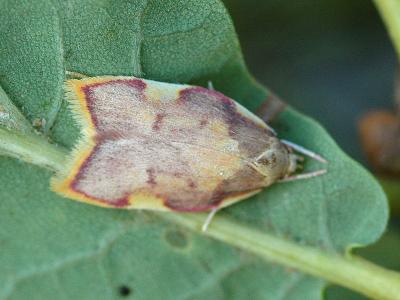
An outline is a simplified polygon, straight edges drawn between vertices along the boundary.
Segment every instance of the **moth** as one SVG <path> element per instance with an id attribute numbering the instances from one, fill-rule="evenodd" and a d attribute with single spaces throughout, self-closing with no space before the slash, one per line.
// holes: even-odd
<path id="1" fill-rule="evenodd" d="M 65 197 L 104 207 L 194 212 L 212 211 L 210 217 L 219 209 L 251 196 L 277 181 L 306 178 L 322 174 L 325 170 L 292 176 L 297 168 L 300 157 L 294 153 L 294 149 L 325 163 L 323 158 L 301 147 L 278 138 L 273 130 L 258 117 L 230 98 L 210 88 L 160 82 L 132 77 L 114 76 L 104 76 L 70 80 L 66 82 L 67 98 L 74 116 L 81 128 L 82 136 L 70 155 L 64 171 L 54 176 L 51 183 L 52 189 Z"/>

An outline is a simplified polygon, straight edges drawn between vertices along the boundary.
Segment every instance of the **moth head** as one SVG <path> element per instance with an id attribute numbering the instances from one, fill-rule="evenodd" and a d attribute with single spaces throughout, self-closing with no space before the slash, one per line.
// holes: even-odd
<path id="1" fill-rule="evenodd" d="M 260 154 L 252 163 L 253 168 L 257 170 L 261 174 L 265 176 L 264 184 L 266 186 L 280 179 L 283 181 L 289 181 L 314 177 L 327 173 L 327 169 L 322 169 L 297 175 L 289 176 L 297 171 L 297 169 L 302 169 L 302 164 L 298 163 L 304 161 L 304 157 L 293 153 L 296 151 L 317 161 L 325 164 L 329 162 L 320 155 L 301 146 L 285 140 L 274 139 L 269 145 L 267 150 Z"/>
<path id="2" fill-rule="evenodd" d="M 277 139 L 271 142 L 266 150 L 256 157 L 252 163 L 252 167 L 256 170 L 261 174 L 265 176 L 265 180 L 267 185 L 272 183 L 279 179 L 284 177 L 295 172 L 298 167 L 298 156 L 292 153 L 291 153 L 290 149 L 283 144 Z"/>

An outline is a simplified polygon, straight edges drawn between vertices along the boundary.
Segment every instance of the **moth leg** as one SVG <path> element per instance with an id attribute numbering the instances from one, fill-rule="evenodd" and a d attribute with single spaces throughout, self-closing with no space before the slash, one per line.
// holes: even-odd
<path id="1" fill-rule="evenodd" d="M 315 171 L 296 175 L 285 177 L 277 181 L 278 182 L 287 182 L 294 181 L 298 180 L 307 179 L 325 174 L 327 171 L 326 169 L 323 169 Z"/>
<path id="2" fill-rule="evenodd" d="M 90 77 L 90 76 L 77 72 L 65 70 L 67 71 L 65 72 L 67 76 L 74 78 L 81 79 L 88 77 Z"/>
<path id="3" fill-rule="evenodd" d="M 213 218 L 219 209 L 217 208 L 213 208 L 208 215 L 202 227 L 202 232 L 206 232 L 208 227 L 210 224 Z"/>
<path id="4" fill-rule="evenodd" d="M 300 153 L 318 161 L 322 163 L 328 163 L 328 161 L 324 158 L 318 154 L 307 149 L 301 146 L 286 140 L 282 139 L 281 138 L 281 142 L 287 146 Z"/>

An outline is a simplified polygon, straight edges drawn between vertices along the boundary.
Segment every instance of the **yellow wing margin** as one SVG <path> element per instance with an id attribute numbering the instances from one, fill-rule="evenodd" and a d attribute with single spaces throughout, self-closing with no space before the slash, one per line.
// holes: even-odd
<path id="1" fill-rule="evenodd" d="M 74 191 L 71 187 L 72 183 L 79 171 L 82 165 L 90 155 L 96 145 L 94 138 L 96 134 L 95 126 L 92 120 L 91 114 L 88 108 L 87 100 L 83 89 L 89 85 L 107 82 L 115 78 L 111 76 L 99 77 L 87 78 L 80 80 L 73 79 L 71 80 L 67 80 L 64 87 L 67 101 L 72 113 L 73 117 L 77 122 L 80 128 L 81 135 L 79 140 L 70 153 L 67 159 L 64 170 L 52 177 L 50 184 L 52 190 L 68 198 L 72 198 L 82 202 L 99 205 L 105 207 L 111 207 L 110 205 L 97 201 L 94 199 L 81 193 Z"/>
<path id="2" fill-rule="evenodd" d="M 69 155 L 66 162 L 65 167 L 62 171 L 51 178 L 50 186 L 53 191 L 60 194 L 64 197 L 70 198 L 82 202 L 94 205 L 110 208 L 115 208 L 115 206 L 103 201 L 91 197 L 72 189 L 71 185 L 79 172 L 82 166 L 91 154 L 96 144 L 95 138 L 96 134 L 96 130 L 95 125 L 92 120 L 91 114 L 88 107 L 86 96 L 84 92 L 84 88 L 91 85 L 104 83 L 119 79 L 139 79 L 134 77 L 116 76 L 104 76 L 102 77 L 92 77 L 79 80 L 75 79 L 66 81 L 65 86 L 66 97 L 73 116 L 80 128 L 81 135 L 76 145 L 72 150 Z M 129 203 L 125 206 L 120 208 L 144 209 L 163 210 L 172 210 L 164 205 L 164 199 L 148 193 L 137 192 L 129 196 Z"/>

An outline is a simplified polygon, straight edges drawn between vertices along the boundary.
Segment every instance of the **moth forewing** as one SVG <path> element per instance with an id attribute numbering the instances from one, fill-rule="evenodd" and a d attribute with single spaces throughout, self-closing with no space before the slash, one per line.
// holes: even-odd
<path id="1" fill-rule="evenodd" d="M 64 196 L 92 204 L 108 207 L 187 211 L 207 211 L 227 206 L 250 196 L 294 171 L 296 161 L 289 148 L 276 137 L 274 131 L 259 118 L 231 99 L 218 92 L 200 87 L 163 83 L 133 77 L 113 76 L 102 76 L 69 81 L 67 98 L 83 133 L 81 139 L 72 152 L 65 173 L 56 175 L 52 181 L 53 189 Z"/>

